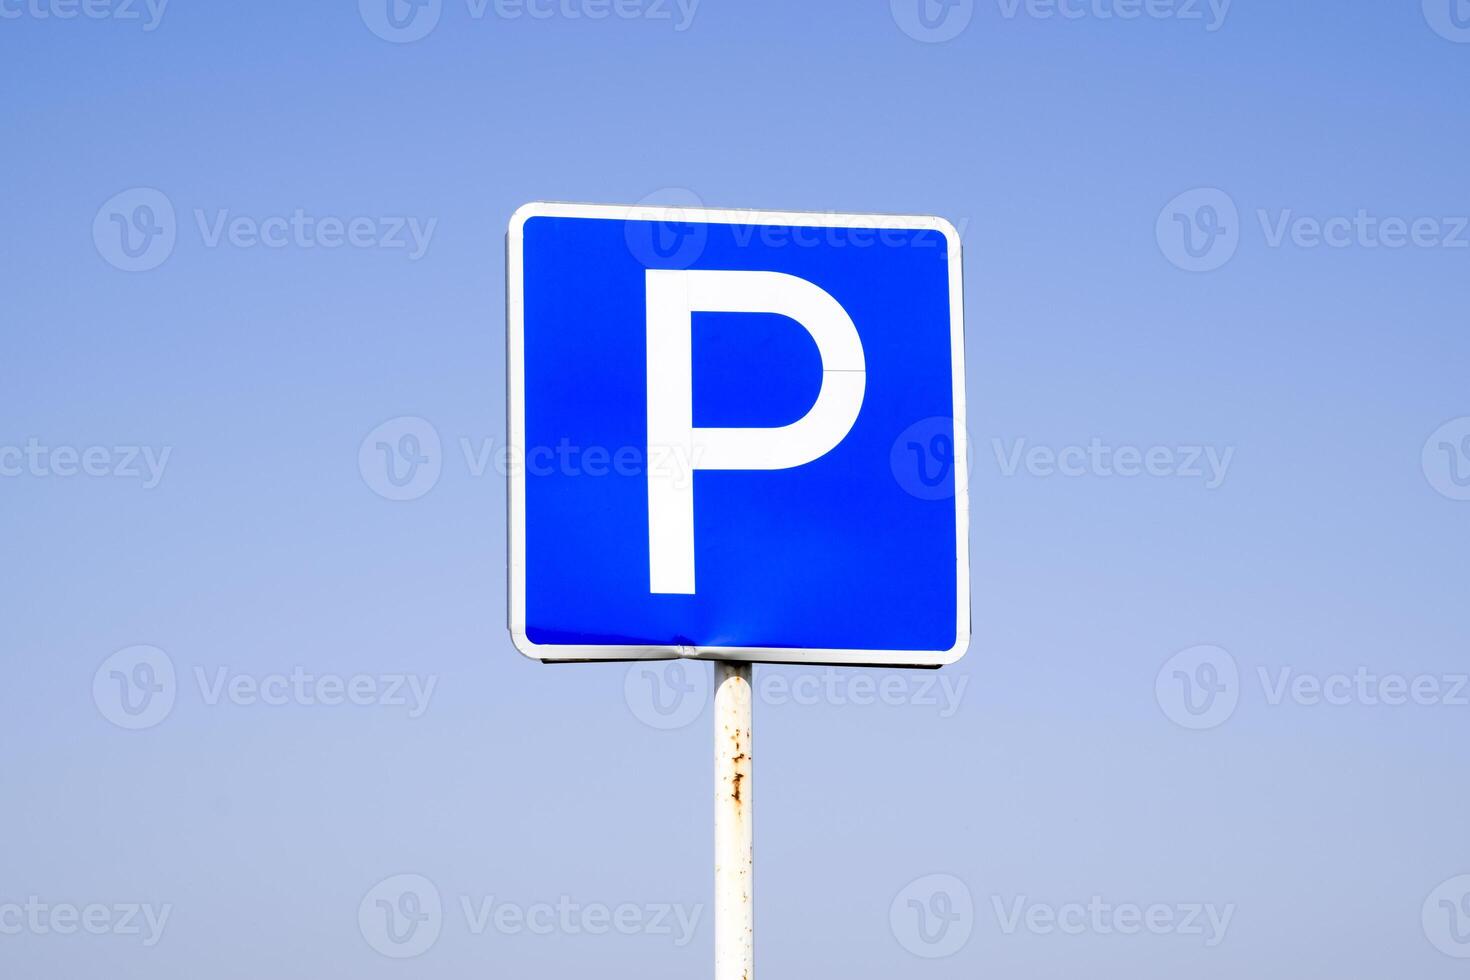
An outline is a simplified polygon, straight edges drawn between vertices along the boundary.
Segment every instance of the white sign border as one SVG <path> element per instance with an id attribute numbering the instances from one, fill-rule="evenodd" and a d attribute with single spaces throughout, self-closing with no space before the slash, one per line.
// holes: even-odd
<path id="1" fill-rule="evenodd" d="M 542 662 L 648 661 L 682 659 L 818 665 L 936 667 L 952 664 L 963 656 L 970 643 L 968 438 L 965 426 L 963 284 L 960 232 L 947 220 L 934 216 L 776 211 L 649 205 L 606 205 L 535 201 L 519 207 L 510 218 L 506 240 L 507 330 L 507 443 L 511 461 L 525 458 L 523 228 L 532 217 L 565 217 L 616 220 L 687 221 L 693 223 L 927 230 L 942 232 L 948 244 L 950 308 L 957 563 L 957 642 L 948 650 L 847 650 L 807 648 L 541 644 L 531 641 L 526 632 L 526 592 L 525 467 L 511 463 L 508 475 L 508 625 L 516 649 L 527 657 Z"/>

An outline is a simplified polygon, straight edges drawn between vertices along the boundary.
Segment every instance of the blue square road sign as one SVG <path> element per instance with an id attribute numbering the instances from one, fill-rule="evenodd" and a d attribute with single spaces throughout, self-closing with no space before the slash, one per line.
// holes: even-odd
<path id="1" fill-rule="evenodd" d="M 939 666 L 962 656 L 970 635 L 960 236 L 940 218 L 536 203 L 517 210 L 508 231 L 509 623 L 516 647 L 543 662 L 691 658 L 803 663 Z"/>

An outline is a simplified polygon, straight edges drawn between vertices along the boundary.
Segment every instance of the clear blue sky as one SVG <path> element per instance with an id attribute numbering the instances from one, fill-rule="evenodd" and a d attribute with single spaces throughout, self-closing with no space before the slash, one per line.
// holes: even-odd
<path id="1" fill-rule="evenodd" d="M 942 214 L 963 230 L 965 253 L 975 641 L 966 659 L 936 674 L 890 673 L 889 702 L 844 673 L 757 668 L 757 959 L 765 978 L 1459 977 L 1470 942 L 1464 762 L 1470 710 L 1452 690 L 1467 667 L 1470 435 L 1470 409 L 1465 157 L 1470 12 L 1443 1 L 1351 4 L 981 0 L 952 8 L 843 0 L 627 0 L 516 4 L 371 2 L 210 4 L 0 0 L 0 285 L 0 620 L 0 975 L 44 978 L 692 977 L 710 971 L 709 908 L 682 935 L 677 913 L 710 901 L 710 710 L 699 701 L 706 666 L 690 666 L 673 710 L 623 665 L 541 667 L 514 652 L 505 629 L 504 481 L 476 455 L 500 446 L 504 429 L 504 225 L 515 207 L 534 199 Z M 369 432 L 389 429 L 438 435 L 437 482 L 406 501 L 358 458 Z M 406 917 L 401 874 L 423 876 L 441 900 L 436 934 L 415 960 L 385 957 L 378 898 Z M 1230 917 L 1218 944 L 1179 923 L 1194 904 Z M 169 911 L 152 944 L 125 928 L 126 905 Z M 1127 936 L 1127 903 L 1164 908 L 1174 925 Z M 127 714 L 116 683 L 164 688 L 149 716 Z M 596 907 L 627 905 L 630 935 L 599 928 Z M 1154 449 L 1157 475 L 1117 476 L 1115 464 Z M 93 902 L 99 935 L 58 931 Z M 1393 705 L 1392 675 L 1420 685 L 1421 702 Z M 1218 687 L 1218 711 L 1179 678 Z"/>

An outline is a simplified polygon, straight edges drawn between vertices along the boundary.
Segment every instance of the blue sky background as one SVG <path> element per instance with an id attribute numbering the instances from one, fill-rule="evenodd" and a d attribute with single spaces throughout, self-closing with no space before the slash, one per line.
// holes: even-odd
<path id="1" fill-rule="evenodd" d="M 6 446 L 170 448 L 159 484 L 24 467 L 0 479 L 0 973 L 20 977 L 696 977 L 709 971 L 711 932 L 706 907 L 690 940 L 643 931 L 474 934 L 459 902 L 708 905 L 711 869 L 709 713 L 695 685 L 672 717 L 648 708 L 644 677 L 621 665 L 544 667 L 519 657 L 504 630 L 504 481 L 461 450 L 504 437 L 503 233 L 510 212 L 533 198 L 629 203 L 660 195 L 715 206 L 943 214 L 963 230 L 965 249 L 969 424 L 974 449 L 972 652 L 937 675 L 896 675 L 904 704 L 853 704 L 853 673 L 758 667 L 757 680 L 812 683 L 822 692 L 800 705 L 769 687 L 757 710 L 758 963 L 764 977 L 1197 977 L 1460 976 L 1470 934 L 1463 745 L 1470 705 L 1443 702 L 1466 669 L 1469 509 L 1440 441 L 1456 446 L 1470 417 L 1469 248 L 1271 245 L 1282 215 L 1431 218 L 1446 238 L 1469 212 L 1464 90 L 1470 56 L 1447 2 L 1335 5 L 1238 1 L 1201 19 L 1100 17 L 1116 7 L 1088 0 L 1079 18 L 988 0 L 953 10 L 941 43 L 912 26 L 914 10 L 882 3 L 702 0 L 684 31 L 671 18 L 474 17 L 465 0 L 444 0 L 434 29 L 414 43 L 394 43 L 368 29 L 376 14 L 352 3 L 169 4 L 151 31 L 138 19 L 41 17 L 66 0 L 0 2 L 0 465 Z M 1209 447 L 1234 453 L 1220 486 L 1190 476 L 1007 475 L 1004 458 L 1024 446 Z M 1015 901 L 1233 907 L 1227 934 L 1124 935 L 1003 925 Z M 209 244 L 218 215 L 435 221 L 426 249 Z M 219 670 L 435 683 L 428 707 L 209 702 Z M 441 440 L 439 480 L 417 499 L 390 501 L 358 464 L 363 440 L 401 417 L 426 419 Z M 177 242 L 156 269 L 127 273 L 105 236 L 93 239 L 103 203 L 134 188 L 155 188 L 173 205 Z M 444 907 L 438 937 L 420 957 L 383 956 L 373 927 L 373 889 L 399 874 L 432 881 Z M 113 928 L 105 935 L 7 930 L 6 903 L 149 905 L 172 910 L 153 946 Z M 1434 705 L 1275 699 L 1258 672 L 1434 678 Z M 104 660 L 150 644 L 177 674 L 167 715 L 140 731 L 116 725 Z M 1179 241 L 1156 231 L 1167 204 L 1198 189 L 1219 189 L 1238 212 L 1217 269 L 1190 273 Z M 1172 657 L 1235 666 L 1234 711 L 1203 718 L 1174 695 Z M 930 943 L 907 902 L 953 911 L 943 938 Z M 1204 225 L 1201 196 L 1165 214 Z"/>

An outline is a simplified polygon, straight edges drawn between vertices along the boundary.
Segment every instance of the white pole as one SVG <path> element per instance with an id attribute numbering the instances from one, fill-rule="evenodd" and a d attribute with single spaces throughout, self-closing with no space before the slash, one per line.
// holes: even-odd
<path id="1" fill-rule="evenodd" d="M 753 963 L 752 684 L 752 665 L 720 661 L 714 663 L 715 704 L 715 980 L 753 980 Z"/>

